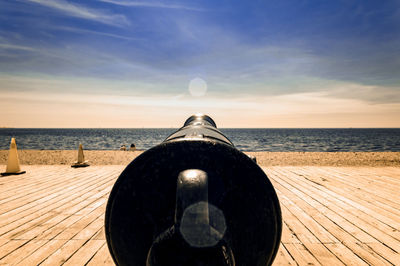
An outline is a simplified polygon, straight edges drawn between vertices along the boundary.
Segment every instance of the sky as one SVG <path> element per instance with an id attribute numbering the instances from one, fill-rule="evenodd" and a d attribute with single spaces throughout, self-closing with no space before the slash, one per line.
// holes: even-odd
<path id="1" fill-rule="evenodd" d="M 220 127 L 288 128 L 310 127 L 316 128 L 337 127 L 400 127 L 400 1 L 300 0 L 238 1 L 234 0 L 168 1 L 89 0 L 85 1 L 49 0 L 0 0 L 0 127 L 106 127 L 132 128 L 141 127 L 180 127 L 188 116 L 195 113 L 209 114 Z"/>

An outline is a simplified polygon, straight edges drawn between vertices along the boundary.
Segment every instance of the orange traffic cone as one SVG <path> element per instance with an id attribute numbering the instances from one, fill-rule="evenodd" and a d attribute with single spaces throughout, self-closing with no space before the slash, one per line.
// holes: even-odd
<path id="1" fill-rule="evenodd" d="M 11 138 L 11 142 L 10 147 L 8 159 L 6 170 L 6 172 L 0 174 L 3 176 L 10 175 L 17 175 L 22 174 L 27 172 L 25 171 L 21 171 L 19 163 L 17 148 L 15 138 Z"/>
<path id="2" fill-rule="evenodd" d="M 79 146 L 78 155 L 78 161 L 72 164 L 71 167 L 77 168 L 78 167 L 85 167 L 89 166 L 87 159 L 85 162 L 83 151 L 83 147 L 81 143 Z"/>

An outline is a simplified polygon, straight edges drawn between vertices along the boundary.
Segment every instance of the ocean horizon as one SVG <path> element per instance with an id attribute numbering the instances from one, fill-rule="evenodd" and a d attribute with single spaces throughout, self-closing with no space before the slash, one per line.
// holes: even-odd
<path id="1" fill-rule="evenodd" d="M 218 128 L 222 133 L 232 141 L 236 148 L 242 151 L 305 152 L 362 152 L 385 151 L 400 151 L 400 128 Z M 86 150 L 118 150 L 122 144 L 128 147 L 133 143 L 140 150 L 146 150 L 160 143 L 178 128 L 0 128 L 0 149 L 4 150 L 9 148 L 11 137 L 16 137 L 18 149 L 53 150 L 75 150 L 81 142 Z"/>

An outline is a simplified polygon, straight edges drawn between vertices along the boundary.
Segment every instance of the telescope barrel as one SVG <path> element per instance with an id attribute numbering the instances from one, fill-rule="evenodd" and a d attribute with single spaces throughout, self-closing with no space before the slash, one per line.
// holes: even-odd
<path id="1" fill-rule="evenodd" d="M 243 153 L 237 150 L 229 139 L 217 129 L 215 122 L 208 115 L 193 115 L 187 119 L 182 128 L 169 136 L 160 144 L 144 152 L 129 164 L 116 181 L 109 196 L 105 217 L 105 230 L 108 247 L 116 265 L 197 265 L 271 265 L 279 248 L 282 224 L 280 206 L 275 190 L 265 173 L 256 163 Z"/>
<path id="2" fill-rule="evenodd" d="M 197 114 L 190 117 L 185 121 L 184 126 L 174 133 L 168 137 L 166 139 L 164 142 L 180 140 L 184 140 L 205 139 L 203 138 L 209 139 L 223 143 L 233 146 L 232 142 L 218 130 L 216 125 L 212 118 L 206 115 L 201 114 Z"/>

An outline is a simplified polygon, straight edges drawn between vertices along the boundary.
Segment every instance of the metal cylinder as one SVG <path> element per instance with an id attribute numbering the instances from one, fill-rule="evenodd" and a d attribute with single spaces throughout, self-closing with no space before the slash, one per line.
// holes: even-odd
<path id="1" fill-rule="evenodd" d="M 105 230 L 108 247 L 115 263 L 119 265 L 264 265 L 272 264 L 279 247 L 282 226 L 280 206 L 276 193 L 270 181 L 261 168 L 252 160 L 233 146 L 232 142 L 218 130 L 214 121 L 207 115 L 194 115 L 187 119 L 183 127 L 168 137 L 165 141 L 141 154 L 127 166 L 115 183 L 108 200 L 105 219 Z"/>
<path id="2" fill-rule="evenodd" d="M 165 139 L 164 143 L 172 141 L 193 140 L 209 140 L 222 143 L 227 144 L 233 147 L 232 142 L 218 130 L 216 125 L 212 118 L 206 115 L 201 114 L 193 115 L 186 120 L 183 127 Z"/>

